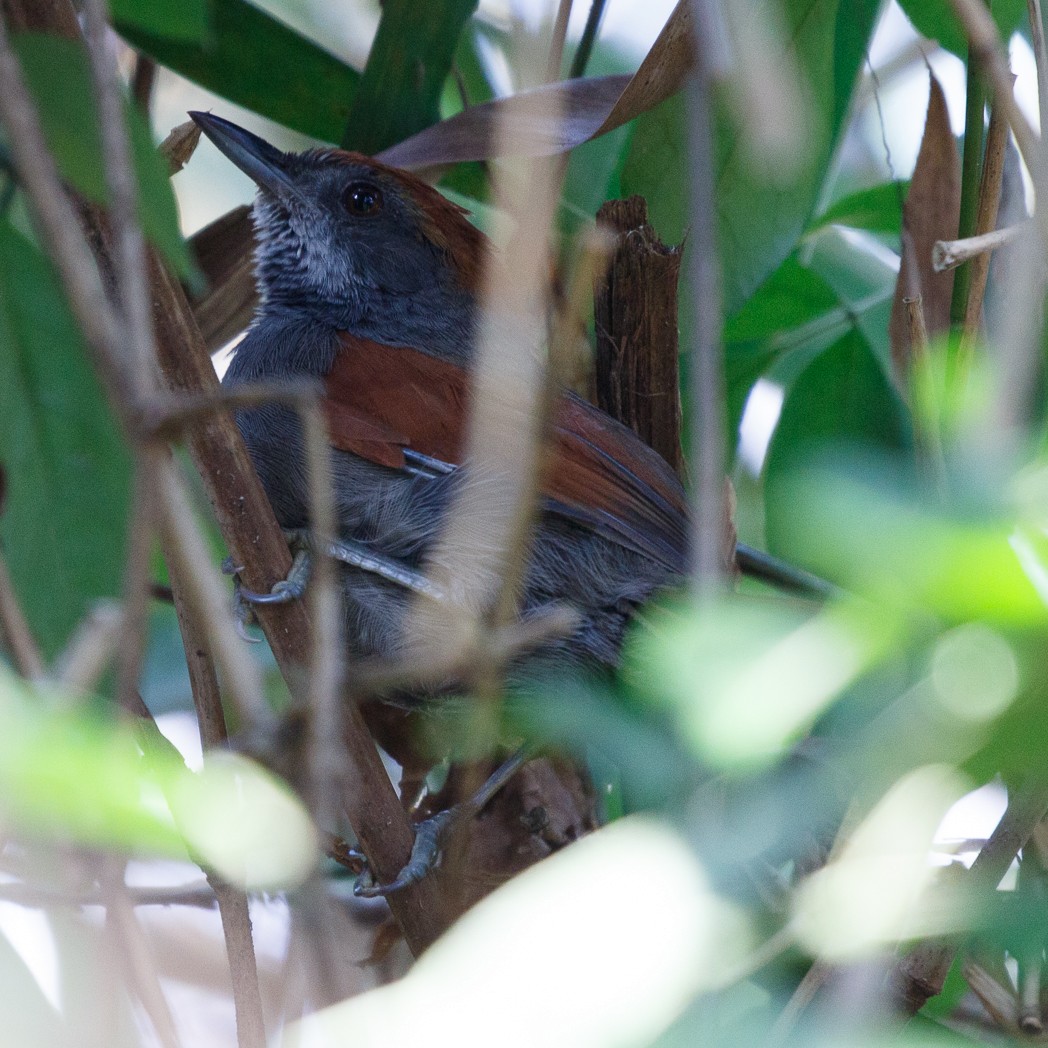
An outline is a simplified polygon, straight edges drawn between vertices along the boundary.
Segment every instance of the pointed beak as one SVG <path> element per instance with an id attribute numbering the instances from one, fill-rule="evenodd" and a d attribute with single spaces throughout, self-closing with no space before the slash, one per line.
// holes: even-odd
<path id="1" fill-rule="evenodd" d="M 255 182 L 262 190 L 267 191 L 280 199 L 296 196 L 298 191 L 287 169 L 287 158 L 285 154 L 261 138 L 231 122 L 209 113 L 193 111 L 188 114 L 206 136 L 217 146 L 220 151 Z"/>

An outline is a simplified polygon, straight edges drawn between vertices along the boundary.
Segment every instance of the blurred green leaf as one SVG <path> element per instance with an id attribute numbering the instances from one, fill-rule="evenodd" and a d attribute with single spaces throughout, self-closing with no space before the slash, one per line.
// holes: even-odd
<path id="1" fill-rule="evenodd" d="M 230 883 L 255 889 L 297 884 L 308 875 L 316 859 L 316 835 L 307 813 L 288 787 L 247 758 L 228 753 L 210 755 L 199 772 L 190 772 L 174 748 L 144 746 L 129 723 L 105 719 L 84 705 L 74 705 L 68 697 L 31 687 L 0 665 L 0 810 L 5 822 L 32 836 L 56 836 L 66 842 L 182 858 L 189 852 L 218 871 Z"/>
<path id="2" fill-rule="evenodd" d="M 157 752 L 147 766 L 131 728 L 105 720 L 83 707 L 72 709 L 67 699 L 59 699 L 59 708 L 47 707 L 45 693 L 31 689 L 0 667 L 0 804 L 5 818 L 32 835 L 57 834 L 80 843 L 183 857 L 186 849 L 168 811 L 161 786 L 170 776 L 188 772 L 177 757 Z"/>
<path id="3" fill-rule="evenodd" d="M 884 462 L 859 455 L 845 457 L 841 448 L 834 464 L 809 447 L 807 462 L 794 460 L 794 472 L 777 480 L 780 488 L 775 519 L 776 548 L 789 550 L 796 559 L 840 581 L 845 587 L 889 605 L 906 609 L 931 611 L 949 623 L 977 619 L 1007 627 L 1048 625 L 1044 596 L 1038 589 L 1048 557 L 1044 539 L 1035 533 L 1021 531 L 997 507 L 957 506 L 952 513 L 916 499 Z"/>
<path id="4" fill-rule="evenodd" d="M 7 477 L 8 493 L 0 529 L 15 586 L 36 637 L 48 658 L 58 653 L 71 630 L 95 600 L 119 597 L 129 513 L 130 461 L 122 437 L 88 361 L 87 351 L 44 257 L 4 222 L 0 229 L 0 459 Z"/>
<path id="5" fill-rule="evenodd" d="M 204 42 L 210 32 L 210 11 L 209 0 L 165 0 L 159 3 L 154 0 L 110 0 L 110 12 L 114 23 L 137 26 L 140 30 L 162 37 L 196 43 Z"/>
<path id="6" fill-rule="evenodd" d="M 908 191 L 909 182 L 904 181 L 891 181 L 855 192 L 838 200 L 814 220 L 813 229 L 835 223 L 853 228 L 899 235 L 901 230 L 902 218 L 901 207 Z"/>
<path id="7" fill-rule="evenodd" d="M 851 107 L 851 97 L 867 57 L 872 34 L 883 5 L 881 0 L 849 0 L 837 7 L 834 44 L 833 103 L 831 118 L 831 131 L 833 139 L 837 138 Z"/>
<path id="8" fill-rule="evenodd" d="M 462 30 L 476 9 L 478 0 L 428 0 L 423 6 L 411 0 L 384 0 L 382 18 L 340 139 L 343 146 L 371 155 L 439 121 L 439 103 L 444 83 L 449 73 Z"/>
<path id="9" fill-rule="evenodd" d="M 205 42 L 191 43 L 150 32 L 132 22 L 115 18 L 116 29 L 137 49 L 207 89 L 290 128 L 328 142 L 341 141 L 360 74 L 319 46 L 245 0 L 212 0 L 212 31 Z"/>
<path id="10" fill-rule="evenodd" d="M 765 469 L 766 529 L 769 548 L 788 559 L 803 555 L 795 543 L 798 512 L 810 508 L 807 502 L 798 503 L 792 476 L 818 447 L 867 447 L 900 451 L 912 447 L 912 433 L 902 401 L 863 337 L 854 330 L 820 353 L 804 370 L 788 392 L 769 451 Z"/>
<path id="11" fill-rule="evenodd" d="M 887 650 L 898 629 L 891 616 L 856 604 L 834 605 L 814 614 L 790 604 L 732 596 L 711 609 L 677 608 L 651 619 L 650 627 L 633 630 L 627 655 L 627 672 L 646 682 L 652 695 L 672 710 L 681 733 L 697 755 L 713 766 L 746 771 L 782 759 L 840 693 Z"/>
<path id="12" fill-rule="evenodd" d="M 875 19 L 877 3 L 841 4 L 836 0 L 779 0 L 781 19 L 791 54 L 810 90 L 811 109 L 806 141 L 797 144 L 798 165 L 791 175 L 758 156 L 747 143 L 731 107 L 722 96 L 717 107 L 716 151 L 718 226 L 725 314 L 731 316 L 792 250 L 809 219 L 827 170 Z M 648 199 L 653 224 L 667 243 L 679 243 L 688 225 L 686 161 L 687 125 L 683 95 L 675 96 L 638 119 L 621 179 L 624 193 L 640 193 Z M 734 90 L 729 81 L 723 92 Z"/>
<path id="13" fill-rule="evenodd" d="M 20 34 L 13 39 L 29 87 L 37 103 L 41 123 L 62 177 L 90 200 L 103 205 L 108 198 L 91 76 L 86 52 L 79 42 L 38 34 Z M 179 275 L 185 277 L 193 271 L 188 252 L 180 231 L 177 210 L 166 165 L 153 145 L 148 128 L 135 107 L 126 106 L 135 172 L 138 180 L 140 216 L 145 233 Z"/>
<path id="14" fill-rule="evenodd" d="M 899 0 L 900 5 L 918 32 L 965 60 L 968 54 L 967 38 L 949 0 Z M 1021 22 L 1027 10 L 1027 0 L 994 0 L 988 7 L 1006 43 Z"/>
<path id="15" fill-rule="evenodd" d="M 584 759 L 595 752 L 618 771 L 627 810 L 632 811 L 654 807 L 681 793 L 697 773 L 685 758 L 679 743 L 666 727 L 644 717 L 640 711 L 628 708 L 609 690 L 601 689 L 598 684 L 577 678 L 551 681 L 543 688 L 512 696 L 507 706 L 506 716 L 511 730 L 540 744 L 569 751 Z"/>
<path id="16" fill-rule="evenodd" d="M 800 262 L 796 256 L 791 256 L 767 279 L 738 312 L 725 323 L 724 342 L 730 344 L 768 338 L 806 323 L 840 306 L 837 295 L 817 274 Z"/>

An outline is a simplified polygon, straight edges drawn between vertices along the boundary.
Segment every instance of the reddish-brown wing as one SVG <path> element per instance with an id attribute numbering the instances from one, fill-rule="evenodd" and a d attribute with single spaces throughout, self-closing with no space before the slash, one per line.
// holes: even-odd
<path id="1" fill-rule="evenodd" d="M 566 393 L 560 400 L 554 422 L 555 458 L 543 490 L 548 510 L 648 556 L 672 570 L 683 570 L 687 537 L 687 508 L 684 492 L 669 465 L 625 427 L 576 396 Z M 462 463 L 468 402 L 468 377 L 460 367 L 420 352 L 344 335 L 340 351 L 325 384 L 324 406 L 334 446 L 393 469 L 404 467 L 407 449 L 456 466 Z"/>
<path id="2" fill-rule="evenodd" d="M 409 448 L 448 463 L 457 465 L 461 460 L 467 397 L 467 377 L 459 367 L 414 350 L 391 346 L 344 334 L 332 369 L 325 381 L 324 407 L 333 445 L 379 464 L 396 468 L 405 466 L 404 449 Z"/>

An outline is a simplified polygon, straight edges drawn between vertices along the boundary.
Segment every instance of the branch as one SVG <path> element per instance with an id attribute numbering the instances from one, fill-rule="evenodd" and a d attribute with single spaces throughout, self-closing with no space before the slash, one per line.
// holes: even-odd
<path id="1" fill-rule="evenodd" d="M 73 209 L 59 181 L 8 38 L 5 22 L 0 18 L 0 113 L 42 242 L 55 261 L 74 312 L 96 354 L 96 363 L 128 432 L 134 434 L 137 406 L 118 357 L 119 327 Z M 189 446 L 228 546 L 250 588 L 267 590 L 290 569 L 290 555 L 232 418 L 225 413 L 209 417 L 194 429 Z M 349 819 L 377 878 L 391 881 L 410 855 L 412 832 L 358 709 L 346 711 L 348 806 Z M 149 255 L 150 292 L 161 369 L 170 388 L 215 397 L 219 383 L 182 291 L 151 251 Z M 260 609 L 259 618 L 280 667 L 294 694 L 299 691 L 297 667 L 310 647 L 309 624 L 303 607 L 293 603 Z M 391 907 L 412 949 L 418 953 L 446 927 L 435 885 L 429 879 L 391 899 Z M 189 520 L 188 507 L 173 471 L 168 470 L 165 513 L 180 505 L 188 512 L 177 527 L 167 521 L 172 534 Z M 206 589 L 206 553 L 202 562 L 184 557 L 187 580 Z M 47 5 L 60 29 L 73 15 L 69 5 L 59 1 Z M 15 4 L 4 0 L 4 14 Z"/>

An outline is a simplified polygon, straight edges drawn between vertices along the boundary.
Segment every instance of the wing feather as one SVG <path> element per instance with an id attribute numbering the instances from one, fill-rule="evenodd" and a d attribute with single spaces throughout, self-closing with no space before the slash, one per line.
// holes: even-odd
<path id="1" fill-rule="evenodd" d="M 648 557 L 674 571 L 683 571 L 686 552 L 688 507 L 682 486 L 670 466 L 626 427 L 572 393 L 565 393 L 558 404 L 554 425 L 556 455 L 543 492 L 547 510 Z M 467 374 L 456 365 L 409 348 L 391 346 L 344 334 L 335 363 L 325 382 L 324 406 L 334 446 L 390 468 L 412 468 L 409 460 L 420 456 L 457 466 L 462 463 L 469 398 Z"/>

